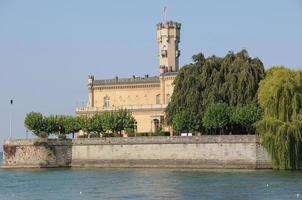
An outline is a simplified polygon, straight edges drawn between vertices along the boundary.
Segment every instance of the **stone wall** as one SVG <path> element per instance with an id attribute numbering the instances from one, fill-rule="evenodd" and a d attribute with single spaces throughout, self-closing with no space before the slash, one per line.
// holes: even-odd
<path id="1" fill-rule="evenodd" d="M 231 136 L 209 136 L 187 137 L 149 137 L 123 138 L 85 139 L 78 139 L 73 141 L 72 154 L 72 166 L 77 167 L 166 167 L 170 168 L 174 167 L 185 168 L 248 168 L 252 169 L 259 168 L 271 168 L 270 161 L 267 153 L 260 144 L 258 138 L 254 135 L 247 135 L 243 136 L 237 135 Z"/>
<path id="2" fill-rule="evenodd" d="M 271 168 L 270 158 L 264 148 L 260 145 L 259 138 L 254 135 L 231 135 L 229 136 L 207 136 L 185 137 L 156 137 L 110 138 L 84 139 L 78 139 L 65 141 L 59 140 L 20 140 L 6 141 L 4 148 L 4 156 L 3 167 L 58 167 L 62 166 L 83 167 L 147 167 L 190 168 L 244 168 L 248 169 L 265 168 Z"/>
<path id="3" fill-rule="evenodd" d="M 72 154 L 71 150 L 72 140 L 40 139 L 32 139 L 28 140 L 6 140 L 3 146 L 4 155 L 2 168 L 24 168 L 57 167 L 69 167 L 71 163 Z"/>

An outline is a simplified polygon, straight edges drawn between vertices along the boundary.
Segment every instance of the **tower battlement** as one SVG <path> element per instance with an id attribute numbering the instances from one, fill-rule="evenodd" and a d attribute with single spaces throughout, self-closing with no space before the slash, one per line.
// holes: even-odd
<path id="1" fill-rule="evenodd" d="M 166 28 L 166 29 L 169 28 L 181 29 L 181 23 L 176 22 L 172 21 L 169 21 L 165 22 L 161 22 L 157 24 L 157 30 L 163 29 Z"/>
<path id="2" fill-rule="evenodd" d="M 93 85 L 94 80 L 94 76 L 93 75 L 89 75 L 88 78 L 88 85 L 91 86 Z"/>

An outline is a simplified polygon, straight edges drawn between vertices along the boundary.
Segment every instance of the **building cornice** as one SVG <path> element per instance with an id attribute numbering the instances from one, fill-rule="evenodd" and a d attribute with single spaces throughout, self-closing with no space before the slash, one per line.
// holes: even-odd
<path id="1" fill-rule="evenodd" d="M 138 84 L 116 85 L 95 85 L 92 87 L 96 90 L 113 89 L 122 89 L 139 88 L 151 88 L 158 87 L 159 89 L 160 85 L 160 82 L 156 83 L 144 84 Z"/>

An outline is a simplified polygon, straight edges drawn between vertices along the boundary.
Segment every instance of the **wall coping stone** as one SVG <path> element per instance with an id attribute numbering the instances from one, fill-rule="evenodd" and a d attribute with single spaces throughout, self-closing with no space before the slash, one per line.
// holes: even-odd
<path id="1" fill-rule="evenodd" d="M 49 145 L 64 146 L 71 146 L 72 144 L 72 140 L 70 139 L 62 140 L 64 139 L 50 139 L 39 138 L 35 139 L 9 139 L 5 140 L 4 145 L 17 146 L 37 146 L 45 144 Z"/>
<path id="2" fill-rule="evenodd" d="M 61 146 L 80 145 L 120 145 L 143 144 L 191 144 L 214 143 L 260 143 L 260 138 L 256 135 L 203 135 L 199 136 L 155 136 L 133 137 L 114 137 L 92 138 L 86 138 L 68 139 L 64 140 L 60 139 L 11 139 L 5 140 L 4 145 L 25 146 L 39 145 L 44 144 Z"/>
<path id="3" fill-rule="evenodd" d="M 119 145 L 143 144 L 191 144 L 214 143 L 259 143 L 260 141 L 258 136 L 254 135 L 203 135 L 201 136 L 171 136 L 173 137 L 165 136 L 157 136 L 135 137 L 119 137 L 89 138 L 73 139 L 72 143 L 75 145 Z"/>

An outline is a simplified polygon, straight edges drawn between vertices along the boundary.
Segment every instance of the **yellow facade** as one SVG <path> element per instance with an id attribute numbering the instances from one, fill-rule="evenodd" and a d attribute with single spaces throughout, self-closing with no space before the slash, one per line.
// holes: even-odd
<path id="1" fill-rule="evenodd" d="M 173 92 L 173 83 L 178 71 L 178 60 L 180 53 L 178 46 L 180 35 L 180 23 L 170 21 L 170 22 L 159 23 L 157 26 L 157 39 L 159 46 L 159 54 L 160 72 L 159 76 L 149 77 L 150 76 L 141 77 L 121 78 L 117 77 L 113 79 L 105 80 L 95 80 L 93 75 L 88 77 L 88 103 L 87 107 L 77 108 L 76 112 L 78 115 L 87 114 L 92 114 L 98 112 L 102 112 L 121 108 L 125 108 L 131 111 L 137 122 L 137 132 L 154 132 L 156 128 L 161 127 L 163 130 L 170 131 L 170 127 L 166 126 L 164 122 L 165 115 L 164 112 L 166 107 L 169 102 Z"/>

